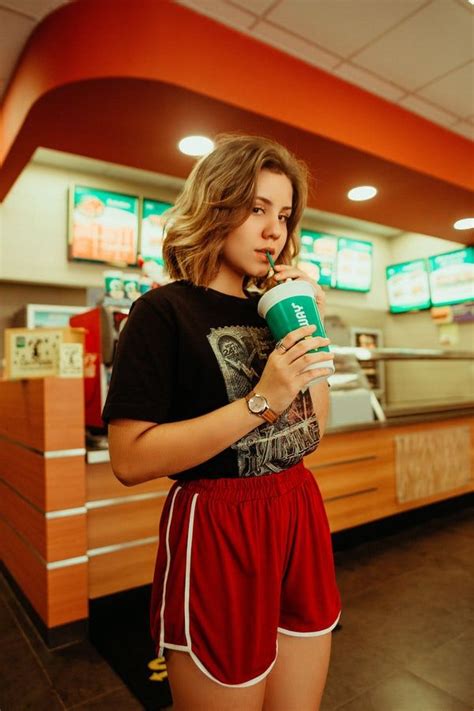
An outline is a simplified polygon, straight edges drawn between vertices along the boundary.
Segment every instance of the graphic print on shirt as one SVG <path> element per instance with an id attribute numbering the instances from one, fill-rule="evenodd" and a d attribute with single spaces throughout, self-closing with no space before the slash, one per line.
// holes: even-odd
<path id="1" fill-rule="evenodd" d="M 231 446 L 237 453 L 239 477 L 256 476 L 278 472 L 295 464 L 304 456 L 316 449 L 320 439 L 318 423 L 312 404 L 310 393 L 307 390 L 304 394 L 300 393 L 290 406 L 278 419 L 274 424 L 265 423 L 254 430 Z M 268 329 L 264 327 L 231 326 L 212 329 L 207 337 L 218 363 L 225 382 L 229 403 L 245 396 L 258 381 L 274 344 Z"/>

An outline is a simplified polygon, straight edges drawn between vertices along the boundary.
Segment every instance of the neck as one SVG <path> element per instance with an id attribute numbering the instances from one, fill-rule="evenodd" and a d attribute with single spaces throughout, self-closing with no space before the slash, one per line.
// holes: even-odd
<path id="1" fill-rule="evenodd" d="M 243 277 L 236 275 L 232 275 L 220 272 L 217 276 L 208 283 L 208 287 L 227 295 L 235 296 L 241 298 L 248 298 L 243 289 L 243 285 L 244 281 Z"/>

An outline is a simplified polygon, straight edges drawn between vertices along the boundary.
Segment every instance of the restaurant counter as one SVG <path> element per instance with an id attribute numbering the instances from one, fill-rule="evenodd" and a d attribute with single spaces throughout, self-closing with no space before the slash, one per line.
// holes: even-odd
<path id="1" fill-rule="evenodd" d="M 158 527 L 166 496 L 173 482 L 166 477 L 128 488 L 113 476 L 107 450 L 86 450 L 84 442 L 84 408 L 82 380 L 49 378 L 36 380 L 0 381 L 0 449 L 1 551 L 4 568 L 48 644 L 52 646 L 86 635 L 88 600 L 151 582 L 158 536 Z M 388 412 L 387 421 L 344 426 L 327 432 L 317 450 L 304 461 L 318 482 L 333 532 L 473 491 L 474 449 L 474 403 L 447 404 L 440 412 L 426 407 L 423 411 Z"/>

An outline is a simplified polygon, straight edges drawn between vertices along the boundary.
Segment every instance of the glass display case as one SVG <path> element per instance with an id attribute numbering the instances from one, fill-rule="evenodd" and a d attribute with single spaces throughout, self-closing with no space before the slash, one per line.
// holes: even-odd
<path id="1" fill-rule="evenodd" d="M 366 363 L 380 364 L 398 361 L 450 362 L 453 364 L 468 360 L 472 366 L 472 379 L 474 387 L 474 351 L 430 349 L 387 348 L 331 346 L 331 351 L 335 357 L 335 373 L 329 378 L 331 407 L 328 425 L 330 429 L 346 426 L 400 420 L 419 416 L 420 422 L 428 416 L 450 411 L 458 411 L 474 408 L 474 388 L 467 388 L 465 392 L 460 392 L 456 398 L 443 399 L 432 381 L 428 377 L 425 396 L 412 403 L 400 403 L 380 402 L 364 368 Z M 419 381 L 430 366 L 426 366 L 422 371 L 417 371 Z"/>

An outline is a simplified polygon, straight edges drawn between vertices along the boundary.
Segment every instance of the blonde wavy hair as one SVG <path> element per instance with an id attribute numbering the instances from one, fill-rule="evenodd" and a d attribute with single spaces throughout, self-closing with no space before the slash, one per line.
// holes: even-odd
<path id="1" fill-rule="evenodd" d="M 265 169 L 286 175 L 291 182 L 293 190 L 292 211 L 287 224 L 288 235 L 286 243 L 278 259 L 279 263 L 290 264 L 299 251 L 298 227 L 306 204 L 308 188 L 308 170 L 305 164 L 278 143 L 264 137 L 235 135 L 222 135 L 217 138 L 215 149 L 197 162 L 191 172 L 177 201 L 167 214 L 163 247 L 163 256 L 169 276 L 173 279 L 185 279 L 196 285 L 207 286 L 219 271 L 221 253 L 225 240 L 229 233 L 242 224 L 251 212 L 255 197 L 257 178 L 260 170 Z M 253 285 L 264 291 L 270 284 L 268 276 L 258 279 L 246 278 L 245 287 Z"/>

